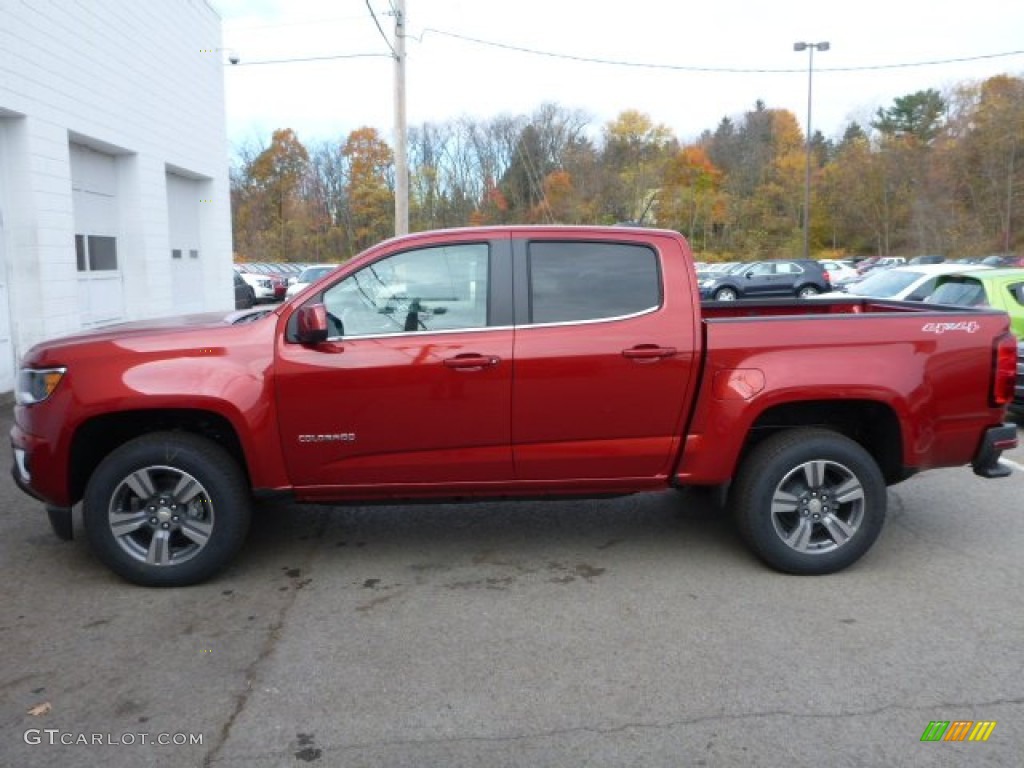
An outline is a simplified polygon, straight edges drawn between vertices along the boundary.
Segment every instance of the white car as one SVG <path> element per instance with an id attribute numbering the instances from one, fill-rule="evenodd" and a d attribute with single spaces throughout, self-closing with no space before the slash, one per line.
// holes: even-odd
<path id="1" fill-rule="evenodd" d="M 836 291 L 820 294 L 813 298 L 865 297 L 894 300 L 922 301 L 932 293 L 940 276 L 969 270 L 977 265 L 941 263 L 925 265 L 900 266 L 874 271 L 861 280 L 848 286 L 845 291 Z"/>
<path id="2" fill-rule="evenodd" d="M 255 302 L 274 302 L 284 297 L 283 280 L 265 274 L 261 274 L 243 271 L 238 271 L 243 280 L 253 288 Z"/>
<path id="3" fill-rule="evenodd" d="M 336 264 L 319 264 L 317 265 L 311 265 L 302 270 L 294 282 L 288 286 L 286 294 L 286 300 L 290 298 L 301 291 L 309 285 L 335 269 L 340 265 Z"/>
<path id="4" fill-rule="evenodd" d="M 858 277 L 858 273 L 856 269 L 848 263 L 837 260 L 827 260 L 823 259 L 818 261 L 820 262 L 829 276 L 830 281 L 833 286 L 837 285 L 841 282 L 850 281 Z"/>

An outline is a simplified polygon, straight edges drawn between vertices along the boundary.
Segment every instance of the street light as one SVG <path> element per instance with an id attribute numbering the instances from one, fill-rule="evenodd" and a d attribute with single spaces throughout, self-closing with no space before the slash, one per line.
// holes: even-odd
<path id="1" fill-rule="evenodd" d="M 815 50 L 826 51 L 831 47 L 828 41 L 814 43 L 802 42 L 795 42 L 793 48 L 797 53 L 807 50 L 809 54 L 806 135 L 806 157 L 803 224 L 803 258 L 810 259 L 809 242 L 811 180 L 812 98 L 813 56 Z"/>

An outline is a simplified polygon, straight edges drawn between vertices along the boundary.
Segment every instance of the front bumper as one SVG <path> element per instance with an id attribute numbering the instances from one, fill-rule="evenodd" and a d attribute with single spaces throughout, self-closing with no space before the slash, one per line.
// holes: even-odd
<path id="1" fill-rule="evenodd" d="M 999 463 L 1000 456 L 1003 451 L 1018 447 L 1018 434 L 1016 424 L 1003 424 L 997 427 L 991 427 L 986 430 L 981 443 L 972 463 L 973 470 L 976 475 L 987 478 L 1007 477 L 1012 471 L 1009 467 Z"/>

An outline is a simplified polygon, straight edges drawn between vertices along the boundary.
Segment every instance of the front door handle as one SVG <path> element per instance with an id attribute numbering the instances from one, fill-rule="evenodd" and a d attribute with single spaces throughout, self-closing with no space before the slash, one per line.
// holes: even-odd
<path id="1" fill-rule="evenodd" d="M 662 347 L 654 345 L 639 345 L 622 351 L 622 355 L 628 359 L 639 361 L 655 361 L 661 359 L 675 356 L 677 352 L 676 348 L 672 347 Z"/>
<path id="2" fill-rule="evenodd" d="M 444 359 L 443 364 L 447 367 L 458 370 L 467 371 L 474 371 L 498 365 L 501 361 L 500 357 L 493 355 L 465 354 L 461 354 L 454 357 Z"/>

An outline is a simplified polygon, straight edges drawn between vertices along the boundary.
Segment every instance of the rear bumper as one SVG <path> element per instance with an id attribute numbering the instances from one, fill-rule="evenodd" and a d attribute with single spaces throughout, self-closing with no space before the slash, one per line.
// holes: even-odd
<path id="1" fill-rule="evenodd" d="M 972 468 L 976 475 L 987 478 L 1007 477 L 1012 470 L 998 462 L 1003 451 L 1018 447 L 1018 436 L 1016 424 L 1003 424 L 999 426 L 988 428 L 985 432 L 980 446 L 972 462 Z"/>

